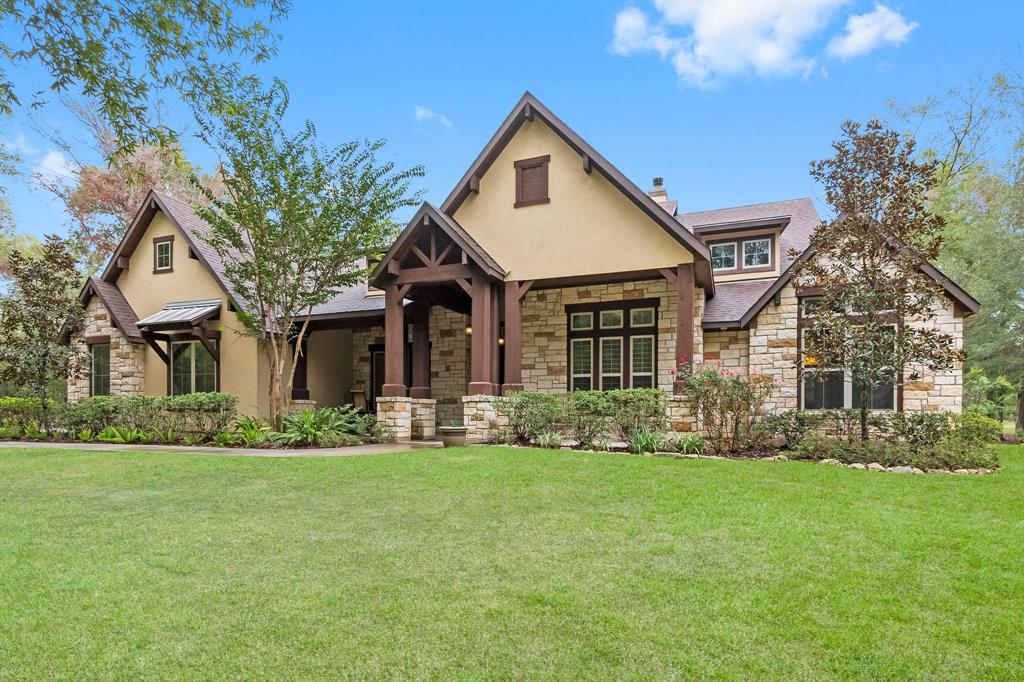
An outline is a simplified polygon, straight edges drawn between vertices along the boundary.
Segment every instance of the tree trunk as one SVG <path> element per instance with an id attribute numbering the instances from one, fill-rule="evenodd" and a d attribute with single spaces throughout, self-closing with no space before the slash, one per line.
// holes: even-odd
<path id="1" fill-rule="evenodd" d="M 1024 430 L 1024 384 L 1018 388 L 1017 405 L 1017 413 L 1016 417 L 1015 430 L 1019 432 Z"/>
<path id="2" fill-rule="evenodd" d="M 861 402 L 860 415 L 860 433 L 861 441 L 869 441 L 868 421 L 870 394 L 870 389 L 862 386 L 860 390 L 860 398 Z"/>

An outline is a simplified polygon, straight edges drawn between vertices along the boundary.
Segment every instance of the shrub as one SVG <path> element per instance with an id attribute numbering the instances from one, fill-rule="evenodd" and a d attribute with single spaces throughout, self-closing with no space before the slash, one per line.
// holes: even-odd
<path id="1" fill-rule="evenodd" d="M 596 442 L 600 440 L 606 433 L 608 426 L 607 422 L 614 409 L 613 402 L 606 393 L 599 391 L 576 391 L 568 395 L 567 399 L 566 420 L 570 437 L 578 442 L 580 448 L 593 449 Z"/>
<path id="2" fill-rule="evenodd" d="M 719 452 L 735 452 L 753 447 L 761 434 L 757 424 L 764 416 L 764 406 L 775 385 L 770 377 L 759 375 L 743 375 L 725 371 L 715 366 L 707 366 L 692 373 L 683 372 L 679 374 L 685 393 L 704 429 L 708 434 L 711 445 Z"/>
<path id="3" fill-rule="evenodd" d="M 620 389 L 605 392 L 610 403 L 611 415 L 610 421 L 613 432 L 628 445 L 636 434 L 644 432 L 663 434 L 667 427 L 668 418 L 664 391 L 656 389 Z"/>
<path id="4" fill-rule="evenodd" d="M 362 442 L 381 442 L 387 436 L 383 428 L 373 415 L 362 415 L 351 405 L 334 408 L 308 409 L 301 412 L 285 415 L 282 420 L 284 430 L 279 433 L 267 432 L 267 438 L 286 446 L 334 447 Z"/>
<path id="5" fill-rule="evenodd" d="M 235 425 L 235 431 L 239 441 L 244 447 L 253 447 L 261 445 L 266 441 L 271 430 L 270 426 L 263 423 L 257 417 L 247 416 L 236 420 Z"/>
<path id="6" fill-rule="evenodd" d="M 642 426 L 632 434 L 630 439 L 627 443 L 629 451 L 635 454 L 653 453 L 660 449 L 664 440 L 663 432 L 654 431 Z"/>
<path id="7" fill-rule="evenodd" d="M 157 431 L 164 432 L 168 430 L 205 440 L 226 429 L 234 417 L 237 400 L 234 396 L 223 393 L 196 393 L 176 396 L 97 396 L 63 406 L 56 417 L 56 421 L 64 431 L 73 433 L 87 428 L 99 433 L 109 426 L 133 429 L 149 433 Z"/>
<path id="8" fill-rule="evenodd" d="M 562 445 L 562 434 L 558 431 L 543 430 L 536 434 L 536 443 L 539 447 L 549 449 L 559 449 Z"/>
<path id="9" fill-rule="evenodd" d="M 0 423 L 23 430 L 32 422 L 42 422 L 43 414 L 39 400 L 35 398 L 17 397 L 10 396 L 8 397 L 0 397 Z"/>
<path id="10" fill-rule="evenodd" d="M 900 442 L 908 444 L 912 449 L 916 449 L 937 444 L 951 430 L 951 419 L 947 414 L 941 413 L 913 412 L 894 412 L 880 418 L 882 435 L 890 442 Z"/>
<path id="11" fill-rule="evenodd" d="M 166 397 L 162 398 L 164 410 L 172 417 L 170 426 L 182 433 L 212 435 L 226 430 L 235 418 L 237 403 L 237 398 L 230 394 L 215 392 L 205 392 Z"/>
<path id="12" fill-rule="evenodd" d="M 528 442 L 536 440 L 541 433 L 559 433 L 559 437 L 565 421 L 565 406 L 560 396 L 545 393 L 521 391 L 498 399 L 495 406 L 498 413 L 508 420 L 511 437 L 515 442 Z"/>
<path id="13" fill-rule="evenodd" d="M 954 432 L 958 438 L 968 443 L 983 444 L 997 443 L 1001 441 L 1002 431 L 1002 424 L 995 419 L 974 413 L 969 412 L 959 415 L 955 415 L 952 420 Z"/>
<path id="14" fill-rule="evenodd" d="M 799 443 L 811 432 L 820 426 L 824 418 L 818 411 L 803 411 L 793 410 L 767 416 L 762 420 L 760 427 L 765 435 L 770 438 L 782 440 L 784 448 L 793 448 Z"/>
<path id="15" fill-rule="evenodd" d="M 682 454 L 700 454 L 704 452 L 707 447 L 707 440 L 698 434 L 684 434 L 674 439 L 667 441 L 665 444 L 669 446 L 675 451 Z"/>

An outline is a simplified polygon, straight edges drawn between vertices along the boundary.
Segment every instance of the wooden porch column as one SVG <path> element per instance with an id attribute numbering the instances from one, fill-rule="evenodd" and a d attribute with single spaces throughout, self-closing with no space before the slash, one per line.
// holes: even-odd
<path id="1" fill-rule="evenodd" d="M 481 273 L 475 273 L 472 278 L 472 303 L 471 324 L 473 332 L 471 339 L 471 370 L 468 391 L 469 395 L 494 395 L 496 390 L 492 357 L 497 347 L 497 339 L 493 336 L 495 312 L 493 308 L 492 286 L 487 277 Z"/>
<path id="2" fill-rule="evenodd" d="M 522 378 L 522 317 L 520 287 L 520 283 L 515 281 L 507 281 L 505 285 L 504 295 L 505 339 L 504 349 L 505 357 L 505 375 L 501 393 L 506 394 L 510 392 L 525 390 Z"/>
<path id="3" fill-rule="evenodd" d="M 676 276 L 676 283 L 678 302 L 676 340 L 676 362 L 680 358 L 684 358 L 685 362 L 692 363 L 694 346 L 694 318 L 693 314 L 694 300 L 694 269 L 692 263 L 678 265 Z M 680 388 L 677 384 L 674 391 L 678 393 Z"/>
<path id="4" fill-rule="evenodd" d="M 381 393 L 383 397 L 406 397 L 406 387 L 404 383 L 404 357 L 406 342 L 403 299 L 406 289 L 395 283 L 389 283 L 385 288 L 385 375 Z"/>
<path id="5" fill-rule="evenodd" d="M 411 384 L 408 395 L 413 398 L 431 398 L 431 381 L 429 365 L 430 357 L 429 324 L 430 305 L 425 301 L 414 304 L 412 326 L 412 353 Z"/>

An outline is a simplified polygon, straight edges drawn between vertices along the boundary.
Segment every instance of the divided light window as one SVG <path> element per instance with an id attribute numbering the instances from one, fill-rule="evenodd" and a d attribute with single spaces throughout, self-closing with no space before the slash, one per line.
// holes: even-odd
<path id="1" fill-rule="evenodd" d="M 837 366 L 815 376 L 808 374 L 803 375 L 802 396 L 802 407 L 806 410 L 837 409 L 857 409 L 861 408 L 860 384 L 854 381 L 850 371 Z M 878 410 L 894 410 L 896 406 L 896 384 L 894 380 L 873 389 L 869 398 L 869 409 Z M 806 355 L 803 359 L 804 366 L 812 366 L 816 364 L 816 358 Z M 802 340 L 812 333 L 813 329 L 803 329 Z"/>
<path id="2" fill-rule="evenodd" d="M 201 392 L 212 392 L 217 390 L 217 372 L 216 361 L 199 341 L 188 341 L 172 343 L 171 366 L 171 395 L 178 395 Z"/>
<path id="3" fill-rule="evenodd" d="M 763 236 L 743 237 L 717 241 L 708 243 L 711 255 L 712 270 L 724 272 L 758 272 L 771 270 L 775 267 L 774 260 L 774 235 L 761 235 Z"/>
<path id="4" fill-rule="evenodd" d="M 567 386 L 569 390 L 611 390 L 621 388 L 653 388 L 657 386 L 657 299 L 607 303 L 567 305 L 568 349 L 569 370 Z"/>
<path id="5" fill-rule="evenodd" d="M 89 346 L 91 364 L 90 381 L 91 396 L 106 396 L 110 394 L 110 343 L 97 343 Z"/>

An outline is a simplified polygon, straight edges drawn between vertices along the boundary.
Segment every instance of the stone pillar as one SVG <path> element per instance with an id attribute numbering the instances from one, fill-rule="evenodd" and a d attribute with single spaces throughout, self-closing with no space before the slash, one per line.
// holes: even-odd
<path id="1" fill-rule="evenodd" d="M 413 411 L 412 407 L 413 399 L 403 396 L 379 396 L 377 400 L 377 417 L 379 422 L 389 430 L 391 435 L 390 440 L 397 442 L 409 442 L 412 438 L 412 421 Z"/>
<path id="2" fill-rule="evenodd" d="M 436 433 L 436 400 L 428 398 L 411 398 L 411 437 L 416 440 L 429 440 L 434 438 Z"/>
<path id="3" fill-rule="evenodd" d="M 413 316 L 411 384 L 408 395 L 413 398 L 431 398 L 430 357 L 430 306 L 426 301 L 415 304 L 413 311 Z"/>
<path id="4" fill-rule="evenodd" d="M 495 377 L 493 373 L 494 364 L 492 358 L 497 349 L 497 339 L 494 333 L 496 327 L 494 318 L 492 286 L 487 277 L 480 272 L 472 277 L 472 306 L 471 325 L 473 332 L 471 342 L 471 369 L 468 393 L 472 395 L 493 395 L 495 391 Z"/>
<path id="5" fill-rule="evenodd" d="M 666 407 L 668 418 L 670 431 L 678 433 L 699 432 L 696 416 L 693 414 L 691 405 L 685 397 L 680 395 L 670 395 L 667 400 Z"/>
<path id="6" fill-rule="evenodd" d="M 466 442 L 474 444 L 490 443 L 495 440 L 499 430 L 508 426 L 508 420 L 497 413 L 495 402 L 500 398 L 492 395 L 469 395 L 463 397 L 464 424 L 467 429 Z"/>
<path id="7" fill-rule="evenodd" d="M 694 271 L 692 263 L 678 265 L 676 283 L 678 304 L 677 313 L 676 345 L 675 354 L 677 362 L 679 358 L 684 358 L 686 362 L 694 362 Z M 674 384 L 674 391 L 677 395 L 683 391 L 681 382 L 677 381 Z"/>
<path id="8" fill-rule="evenodd" d="M 385 291 L 385 377 L 381 392 L 384 397 L 406 396 L 406 387 L 404 381 L 406 335 L 405 331 L 403 297 L 398 284 L 392 283 L 386 286 Z"/>

